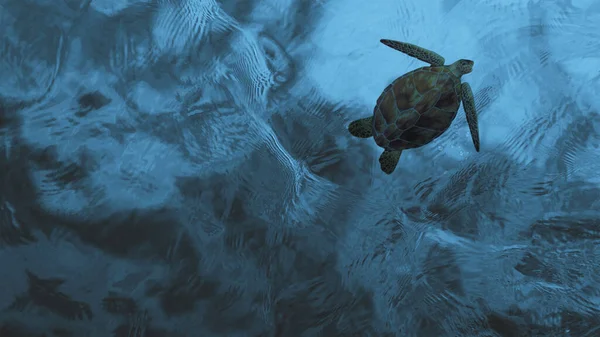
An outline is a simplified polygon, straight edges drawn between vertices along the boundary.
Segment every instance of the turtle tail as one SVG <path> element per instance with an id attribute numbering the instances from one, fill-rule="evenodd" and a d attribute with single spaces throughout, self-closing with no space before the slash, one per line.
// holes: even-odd
<path id="1" fill-rule="evenodd" d="M 351 122 L 348 128 L 349 132 L 355 137 L 362 138 L 368 138 L 373 136 L 372 129 L 372 123 L 373 117 L 368 117 Z"/>

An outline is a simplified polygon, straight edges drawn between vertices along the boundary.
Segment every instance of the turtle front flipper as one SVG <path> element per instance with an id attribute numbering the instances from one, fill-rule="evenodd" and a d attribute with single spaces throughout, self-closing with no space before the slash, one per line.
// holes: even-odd
<path id="1" fill-rule="evenodd" d="M 478 127 L 478 119 L 475 107 L 474 98 L 470 85 L 467 83 L 462 83 L 461 88 L 461 97 L 468 124 L 472 138 L 473 143 L 477 152 L 479 152 L 480 148 L 479 132 Z"/>
<path id="2" fill-rule="evenodd" d="M 401 150 L 393 151 L 386 149 L 379 158 L 380 166 L 382 171 L 388 175 L 392 173 L 395 169 L 397 165 L 402 152 Z"/>
<path id="3" fill-rule="evenodd" d="M 443 66 L 445 62 L 444 58 L 438 54 L 434 52 L 429 50 L 412 44 L 391 40 L 385 39 L 381 39 L 380 42 L 391 48 L 395 49 L 412 57 L 416 58 L 433 66 Z"/>
<path id="4" fill-rule="evenodd" d="M 372 127 L 373 117 L 368 117 L 351 122 L 348 128 L 349 132 L 354 136 L 360 138 L 368 138 L 373 136 Z"/>

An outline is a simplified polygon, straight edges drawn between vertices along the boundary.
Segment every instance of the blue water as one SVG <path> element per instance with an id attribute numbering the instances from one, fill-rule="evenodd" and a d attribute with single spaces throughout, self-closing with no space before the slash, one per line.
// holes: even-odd
<path id="1" fill-rule="evenodd" d="M 203 0 L 0 0 L 0 336 L 151 337 L 258 336 L 273 337 L 351 336 L 450 337 L 600 336 L 600 68 L 600 3 L 596 0 L 346 0 L 316 1 L 282 0 L 227 1 Z M 377 159 L 381 152 L 372 139 L 351 138 L 346 128 L 351 121 L 369 116 L 381 91 L 396 77 L 425 64 L 378 43 L 381 38 L 410 42 L 438 52 L 450 63 L 464 57 L 475 61 L 474 71 L 462 78 L 473 87 L 479 118 L 481 152 L 474 151 L 462 107 L 449 131 L 429 145 L 404 152 L 395 173 L 381 173 Z"/>

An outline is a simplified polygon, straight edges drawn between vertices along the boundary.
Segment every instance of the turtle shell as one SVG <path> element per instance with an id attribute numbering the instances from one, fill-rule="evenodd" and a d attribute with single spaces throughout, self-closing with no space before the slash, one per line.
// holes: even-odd
<path id="1" fill-rule="evenodd" d="M 378 99 L 373 118 L 373 135 L 377 144 L 385 149 L 400 150 L 419 147 L 432 141 L 448 129 L 455 117 L 460 104 L 460 78 L 454 75 L 446 65 L 438 67 L 424 67 L 408 73 L 398 78 L 384 90 Z"/>

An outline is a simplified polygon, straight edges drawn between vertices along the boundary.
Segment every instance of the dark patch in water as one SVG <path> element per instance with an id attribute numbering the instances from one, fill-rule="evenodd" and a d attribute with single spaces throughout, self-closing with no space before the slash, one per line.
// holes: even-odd
<path id="1" fill-rule="evenodd" d="M 78 319 L 86 319 L 91 320 L 93 316 L 90 305 L 84 302 L 74 300 L 68 295 L 57 289 L 66 281 L 58 278 L 41 278 L 29 271 L 26 271 L 29 285 L 27 292 L 16 297 L 9 309 L 19 311 L 26 310 L 29 306 L 33 305 L 45 308 L 57 315 L 71 320 Z"/>

